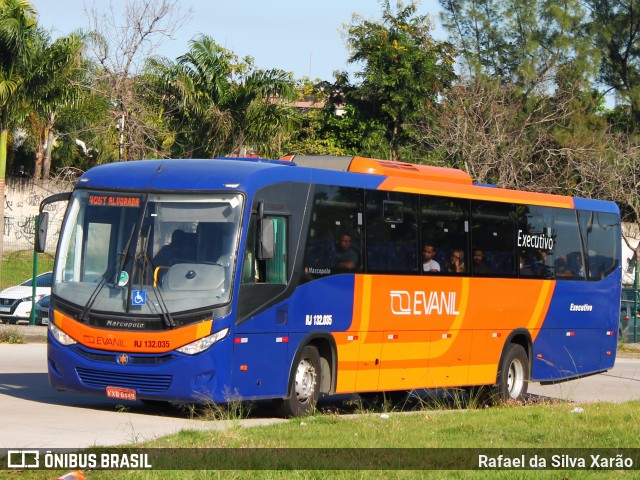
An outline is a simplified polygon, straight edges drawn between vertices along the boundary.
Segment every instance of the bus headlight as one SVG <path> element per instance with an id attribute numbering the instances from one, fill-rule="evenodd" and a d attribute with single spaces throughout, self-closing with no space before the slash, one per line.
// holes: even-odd
<path id="1" fill-rule="evenodd" d="M 60 329 L 52 322 L 49 322 L 49 330 L 54 338 L 60 343 L 65 346 L 72 345 L 78 343 L 74 339 L 65 333 Z"/>
<path id="2" fill-rule="evenodd" d="M 177 351 L 188 355 L 193 355 L 201 352 L 207 349 L 213 345 L 227 336 L 229 332 L 229 328 L 225 328 L 211 335 L 198 340 L 182 347 L 177 349 Z"/>

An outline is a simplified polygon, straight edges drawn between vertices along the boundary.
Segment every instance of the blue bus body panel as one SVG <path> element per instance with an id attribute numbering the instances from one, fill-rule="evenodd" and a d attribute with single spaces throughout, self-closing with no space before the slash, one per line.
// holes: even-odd
<path id="1" fill-rule="evenodd" d="M 614 365 L 617 342 L 619 303 L 621 288 L 620 277 L 621 271 L 619 267 L 612 275 L 598 282 L 564 281 L 557 281 L 550 306 L 542 328 L 533 345 L 532 379 L 536 381 L 553 381 L 611 369 Z"/>

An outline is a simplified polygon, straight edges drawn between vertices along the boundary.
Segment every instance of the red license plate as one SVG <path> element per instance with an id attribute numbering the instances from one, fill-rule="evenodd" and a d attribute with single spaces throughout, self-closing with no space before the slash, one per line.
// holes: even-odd
<path id="1" fill-rule="evenodd" d="M 136 391 L 134 390 L 120 387 L 106 386 L 106 393 L 107 397 L 111 398 L 127 400 L 131 400 L 136 401 Z"/>

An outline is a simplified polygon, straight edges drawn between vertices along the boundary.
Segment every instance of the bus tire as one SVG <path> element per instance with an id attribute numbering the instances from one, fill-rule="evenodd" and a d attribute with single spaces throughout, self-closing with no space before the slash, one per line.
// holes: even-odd
<path id="1" fill-rule="evenodd" d="M 315 408 L 320 393 L 321 363 L 319 352 L 315 346 L 306 345 L 297 357 L 289 384 L 289 390 L 287 398 L 277 400 L 277 405 L 282 415 L 286 417 L 296 417 L 305 415 L 311 413 Z"/>
<path id="2" fill-rule="evenodd" d="M 502 362 L 498 371 L 497 382 L 497 396 L 499 401 L 515 400 L 519 401 L 523 400 L 528 388 L 529 376 L 529 360 L 525 349 L 519 344 L 512 343 L 507 346 Z"/>

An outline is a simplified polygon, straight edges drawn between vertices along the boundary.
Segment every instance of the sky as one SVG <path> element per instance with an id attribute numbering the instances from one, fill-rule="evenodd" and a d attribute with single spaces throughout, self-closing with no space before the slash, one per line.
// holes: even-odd
<path id="1" fill-rule="evenodd" d="M 308 77 L 312 79 L 332 80 L 334 70 L 346 70 L 352 73 L 357 70 L 357 66 L 347 64 L 348 52 L 341 32 L 344 24 L 350 23 L 354 12 L 367 19 L 380 19 L 382 7 L 378 0 L 322 0 L 318 1 L 300 0 L 179 0 L 181 11 L 192 10 L 191 19 L 174 35 L 174 39 L 165 41 L 157 53 L 174 60 L 187 51 L 189 40 L 201 34 L 209 35 L 219 44 L 232 51 L 241 58 L 248 56 L 254 57 L 257 68 L 279 68 L 293 73 L 295 78 Z M 86 10 L 94 6 L 99 10 L 107 10 L 109 0 L 29 0 L 37 11 L 39 25 L 52 33 L 54 37 L 65 35 L 80 28 L 88 29 L 89 23 Z M 439 8 L 438 0 L 422 0 L 418 8 L 418 14 L 428 14 L 437 25 Z M 116 12 L 121 11 L 128 0 L 110 0 Z M 437 39 L 445 39 L 439 27 L 431 34 Z"/>

